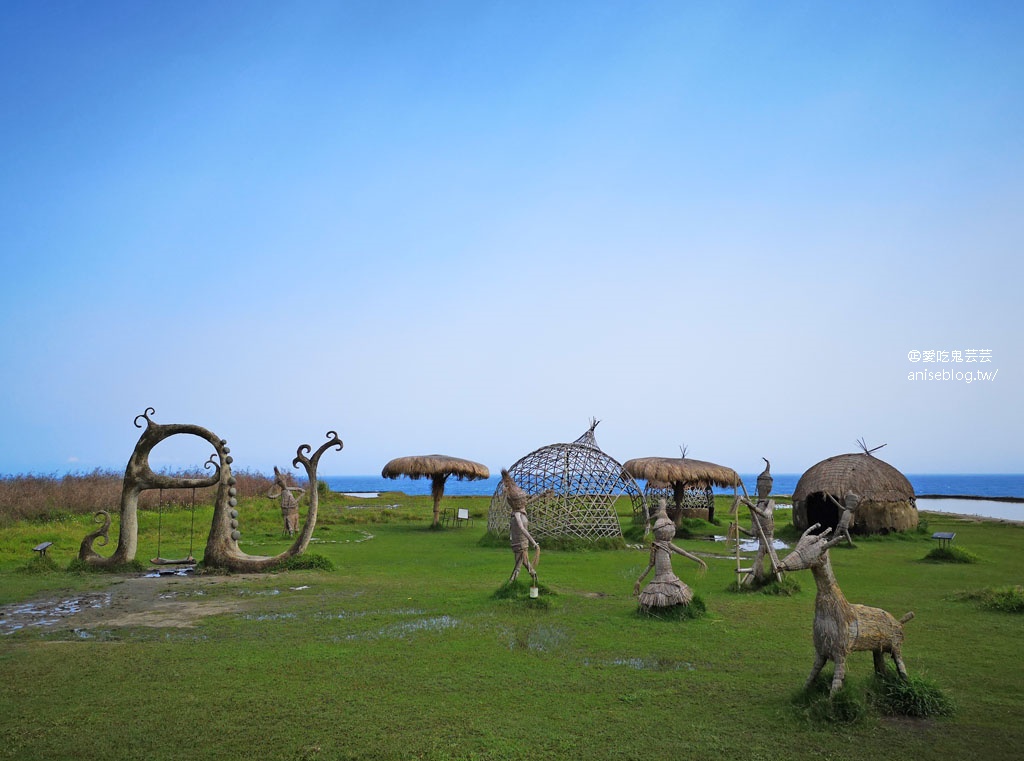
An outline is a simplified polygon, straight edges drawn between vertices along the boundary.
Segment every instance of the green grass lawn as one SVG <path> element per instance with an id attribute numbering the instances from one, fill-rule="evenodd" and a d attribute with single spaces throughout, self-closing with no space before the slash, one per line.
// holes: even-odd
<path id="1" fill-rule="evenodd" d="M 928 679 L 956 703 L 952 717 L 920 720 L 886 718 L 871 712 L 859 722 L 833 725 L 815 718 L 796 698 L 812 664 L 813 580 L 809 572 L 793 573 L 802 590 L 792 597 L 729 593 L 735 565 L 720 542 L 677 538 L 676 543 L 706 558 L 710 571 L 700 578 L 691 562 L 676 557 L 675 569 L 708 607 L 696 621 L 638 617 L 631 587 L 649 558 L 645 550 L 543 551 L 538 571 L 549 594 L 546 607 L 493 596 L 512 570 L 512 552 L 483 542 L 487 498 L 445 498 L 445 504 L 470 507 L 474 526 L 430 531 L 430 498 L 388 493 L 373 501 L 331 495 L 323 502 L 312 552 L 330 559 L 334 571 L 295 571 L 257 576 L 173 578 L 167 593 L 199 605 L 226 604 L 225 612 L 197 619 L 193 627 L 99 626 L 76 630 L 73 616 L 63 625 L 27 627 L 0 637 L 0 759 L 211 759 L 513 759 L 580 758 L 884 759 L 1019 758 L 1024 744 L 1024 617 L 985 609 L 971 593 L 1024 581 L 1024 527 L 928 514 L 929 531 L 906 538 L 860 539 L 855 548 L 832 549 L 833 568 L 848 599 L 917 617 L 906 625 L 905 659 L 910 673 Z M 16 523 L 0 532 L 0 604 L 60 598 L 83 590 L 109 590 L 115 602 L 128 577 L 65 571 L 91 521 L 77 516 L 43 523 Z M 279 511 L 269 499 L 242 502 L 242 549 L 252 554 L 275 554 L 289 544 L 279 531 Z M 978 555 L 974 564 L 924 562 L 932 531 L 955 530 L 956 544 Z M 162 516 L 161 555 L 176 556 L 188 550 L 191 513 L 177 509 Z M 854 653 L 847 664 L 849 689 L 865 694 L 873 678 L 870 653 Z M 156 556 L 156 515 L 140 514 L 140 560 Z M 213 510 L 204 506 L 196 512 L 195 553 L 201 556 Z M 56 570 L 43 572 L 30 547 L 49 540 Z M 787 512 L 778 513 L 779 535 L 786 535 Z"/>

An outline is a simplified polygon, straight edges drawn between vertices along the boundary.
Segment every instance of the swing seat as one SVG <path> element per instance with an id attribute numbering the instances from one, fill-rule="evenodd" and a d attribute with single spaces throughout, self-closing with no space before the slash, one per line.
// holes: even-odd
<path id="1" fill-rule="evenodd" d="M 160 557 L 152 558 L 149 562 L 154 565 L 192 565 L 196 564 L 195 558 L 190 555 L 186 558 L 180 559 L 165 559 Z"/>

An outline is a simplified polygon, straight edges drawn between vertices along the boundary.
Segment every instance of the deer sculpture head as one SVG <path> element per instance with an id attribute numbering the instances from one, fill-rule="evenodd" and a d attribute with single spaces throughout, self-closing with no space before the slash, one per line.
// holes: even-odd
<path id="1" fill-rule="evenodd" d="M 829 528 L 818 534 L 812 533 L 820 528 L 820 524 L 816 523 L 808 528 L 802 535 L 792 551 L 780 562 L 779 569 L 783 571 L 796 571 L 810 569 L 822 565 L 826 560 L 826 554 L 828 549 L 843 541 L 843 537 L 830 537 L 832 530 Z"/>

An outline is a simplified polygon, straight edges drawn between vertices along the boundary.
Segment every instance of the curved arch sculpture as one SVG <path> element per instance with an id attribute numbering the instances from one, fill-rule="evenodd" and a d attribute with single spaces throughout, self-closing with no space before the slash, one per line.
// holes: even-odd
<path id="1" fill-rule="evenodd" d="M 318 462 L 323 453 L 333 447 L 340 451 L 344 445 L 333 430 L 327 433 L 327 441 L 314 452 L 309 444 L 299 445 L 293 466 L 303 465 L 311 485 L 307 515 L 301 531 L 291 546 L 277 556 L 252 556 L 242 551 L 237 544 L 239 540 L 236 480 L 231 471 L 232 458 L 226 442 L 204 427 L 190 424 L 157 424 L 149 417 L 156 412 L 151 406 L 135 418 L 134 425 L 141 428 L 140 417 L 146 421 L 146 426 L 136 445 L 125 471 L 120 502 L 120 527 L 117 546 L 111 556 L 103 557 L 92 548 L 99 538 L 101 547 L 107 543 L 111 517 L 104 511 L 97 511 L 97 518 L 104 521 L 104 525 L 86 536 L 80 545 L 79 560 L 100 567 L 112 567 L 133 561 L 136 557 L 138 537 L 138 497 L 145 490 L 217 486 L 214 513 L 203 559 L 204 566 L 240 572 L 259 572 L 277 565 L 289 558 L 300 555 L 307 549 L 315 528 L 318 508 L 318 495 L 315 487 Z M 215 451 L 204 467 L 215 471 L 209 476 L 197 478 L 171 476 L 155 473 L 149 465 L 149 455 L 155 446 L 166 439 L 179 434 L 194 435 L 210 443 Z"/>

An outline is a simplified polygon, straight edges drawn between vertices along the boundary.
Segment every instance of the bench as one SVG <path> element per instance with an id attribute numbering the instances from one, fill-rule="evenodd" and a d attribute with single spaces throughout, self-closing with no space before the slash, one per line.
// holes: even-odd
<path id="1" fill-rule="evenodd" d="M 932 538 L 938 540 L 941 548 L 947 548 L 956 536 L 955 532 L 937 532 L 932 535 Z"/>
<path id="2" fill-rule="evenodd" d="M 51 541 L 47 541 L 41 543 L 33 548 L 33 551 L 39 553 L 39 557 L 45 556 L 48 548 L 51 547 L 53 543 Z"/>

